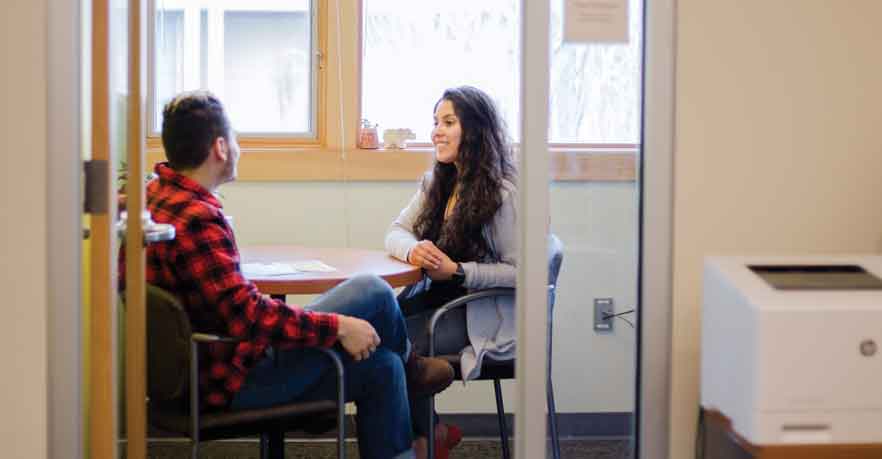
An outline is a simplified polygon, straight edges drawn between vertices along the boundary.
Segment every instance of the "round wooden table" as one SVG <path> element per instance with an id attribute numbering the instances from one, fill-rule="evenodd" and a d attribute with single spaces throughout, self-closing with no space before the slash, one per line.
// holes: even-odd
<path id="1" fill-rule="evenodd" d="M 348 248 L 318 248 L 288 245 L 269 245 L 267 246 L 247 246 L 240 249 L 241 263 L 289 263 L 308 260 L 317 260 L 337 269 L 333 272 L 310 272 L 287 275 L 253 276 L 248 279 L 253 281 L 261 292 L 272 295 L 303 294 L 318 294 L 323 293 L 357 274 L 366 273 L 378 275 L 389 283 L 393 288 L 410 285 L 419 281 L 422 276 L 420 268 L 400 261 L 382 251 Z"/>

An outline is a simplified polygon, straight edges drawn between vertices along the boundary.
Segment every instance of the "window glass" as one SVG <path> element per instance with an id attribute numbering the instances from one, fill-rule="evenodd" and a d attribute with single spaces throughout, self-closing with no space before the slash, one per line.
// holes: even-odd
<path id="1" fill-rule="evenodd" d="M 363 15 L 362 116 L 383 128 L 411 128 L 420 142 L 429 142 L 434 104 L 445 88 L 466 84 L 480 87 L 495 98 L 515 139 L 519 138 L 518 114 L 519 106 L 520 11 L 518 0 L 450 0 L 443 2 L 414 2 L 410 0 L 364 0 Z M 631 17 L 629 44 L 562 44 L 562 18 L 563 0 L 552 0 L 550 90 L 551 98 L 550 141 L 557 143 L 624 143 L 635 144 L 639 142 L 641 15 L 639 0 L 630 0 Z"/>
<path id="2" fill-rule="evenodd" d="M 213 91 L 224 101 L 234 126 L 242 134 L 285 134 L 309 137 L 315 130 L 315 93 L 313 71 L 315 49 L 311 3 L 307 0 L 157 0 L 154 38 L 154 132 L 158 131 L 162 107 L 173 95 L 181 91 L 202 88 Z"/>

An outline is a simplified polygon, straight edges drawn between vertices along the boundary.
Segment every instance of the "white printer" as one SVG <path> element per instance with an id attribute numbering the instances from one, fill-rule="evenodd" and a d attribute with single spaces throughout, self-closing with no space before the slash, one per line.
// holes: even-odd
<path id="1" fill-rule="evenodd" d="M 701 404 L 706 409 L 714 409 L 731 419 L 734 431 L 752 444 L 882 443 L 882 270 L 882 256 L 805 256 L 801 257 L 708 257 L 704 268 L 701 354 Z"/>

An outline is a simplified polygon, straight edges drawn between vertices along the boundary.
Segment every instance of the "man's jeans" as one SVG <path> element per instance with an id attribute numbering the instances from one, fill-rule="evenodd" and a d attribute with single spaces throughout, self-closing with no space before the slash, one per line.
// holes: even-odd
<path id="1" fill-rule="evenodd" d="M 360 457 L 367 459 L 412 458 L 412 427 L 403 365 L 410 351 L 406 325 L 400 311 L 393 291 L 385 281 L 373 275 L 360 275 L 341 284 L 315 300 L 306 309 L 316 311 L 338 313 L 363 319 L 372 324 L 381 339 L 381 344 L 368 359 L 356 362 L 341 348 L 340 355 L 345 367 L 345 393 L 347 401 L 354 401 L 358 407 L 356 419 Z M 283 351 L 274 350 L 273 355 L 264 358 L 248 373 L 244 386 L 232 400 L 232 409 L 260 408 L 293 401 L 320 400 L 336 400 L 336 373 L 327 357 L 317 351 L 308 349 L 296 349 Z"/>

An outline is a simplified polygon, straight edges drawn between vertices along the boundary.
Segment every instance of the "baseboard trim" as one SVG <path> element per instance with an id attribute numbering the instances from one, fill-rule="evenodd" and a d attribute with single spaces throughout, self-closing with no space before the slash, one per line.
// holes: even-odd
<path id="1" fill-rule="evenodd" d="M 606 412 L 602 413 L 558 413 L 558 430 L 560 438 L 627 438 L 633 435 L 633 417 L 631 412 Z M 497 418 L 496 414 L 486 413 L 453 413 L 440 415 L 442 422 L 456 424 L 462 429 L 466 437 L 497 437 L 499 433 Z M 335 434 L 331 432 L 319 436 L 305 434 L 300 432 L 291 432 L 285 436 L 291 438 L 333 438 Z M 174 438 L 180 436 L 158 430 L 151 427 L 148 432 L 149 438 Z M 347 433 L 351 434 L 354 430 L 354 415 L 347 415 Z M 511 433 L 513 431 L 513 414 L 506 414 L 506 420 Z"/>
<path id="2" fill-rule="evenodd" d="M 559 437 L 564 438 L 570 437 L 579 438 L 601 437 L 606 438 L 621 438 L 631 436 L 633 431 L 633 417 L 631 412 L 609 412 L 605 413 L 559 413 L 557 416 Z M 452 423 L 461 427 L 465 435 L 471 437 L 495 437 L 499 435 L 497 415 L 489 414 L 441 414 L 442 422 Z M 507 424 L 513 432 L 514 420 L 513 414 L 505 414 Z"/>

